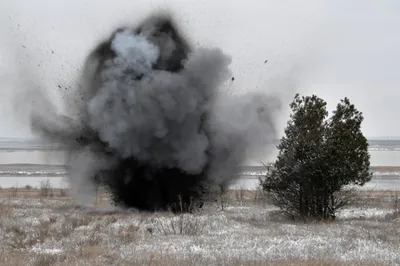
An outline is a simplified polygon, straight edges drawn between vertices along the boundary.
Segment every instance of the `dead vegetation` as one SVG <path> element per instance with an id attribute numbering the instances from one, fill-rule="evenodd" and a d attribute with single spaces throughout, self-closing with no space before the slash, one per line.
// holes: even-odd
<path id="1" fill-rule="evenodd" d="M 26 189 L 20 188 L 16 197 L 9 197 L 10 190 L 0 190 L 0 265 L 204 265 L 276 265 L 400 265 L 400 217 L 397 193 L 384 191 L 362 192 L 355 204 L 340 214 L 336 222 L 312 222 L 308 223 L 284 220 L 279 214 L 278 210 L 269 205 L 268 196 L 259 191 L 237 190 L 228 192 L 224 195 L 226 204 L 223 211 L 218 201 L 209 203 L 198 213 L 175 215 L 169 212 L 153 214 L 113 208 L 104 192 L 100 192 L 91 207 L 76 206 L 74 200 L 54 189 L 54 197 L 42 197 L 40 189 Z"/>

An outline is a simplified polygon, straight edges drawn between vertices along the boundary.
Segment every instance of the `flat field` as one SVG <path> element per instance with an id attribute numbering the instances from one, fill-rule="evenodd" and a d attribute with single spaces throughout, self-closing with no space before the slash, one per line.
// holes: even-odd
<path id="1" fill-rule="evenodd" d="M 167 212 L 159 213 L 149 213 L 117 209 L 111 205 L 105 193 L 101 193 L 91 204 L 85 207 L 79 207 L 63 190 L 52 190 L 44 196 L 43 191 L 32 189 L 1 189 L 0 194 L 0 265 L 179 265 L 400 265 L 400 211 L 396 192 L 376 191 L 372 192 L 362 191 L 357 202 L 341 211 L 335 221 L 327 222 L 310 222 L 290 221 L 281 216 L 276 208 L 270 205 L 267 199 L 254 191 L 231 191 L 219 201 L 207 204 L 199 213 L 176 215 Z"/>

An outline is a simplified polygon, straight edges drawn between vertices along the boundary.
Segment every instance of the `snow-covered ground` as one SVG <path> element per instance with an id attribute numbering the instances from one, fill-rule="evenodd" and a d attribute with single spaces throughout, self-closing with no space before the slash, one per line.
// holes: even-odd
<path id="1" fill-rule="evenodd" d="M 173 215 L 169 213 L 148 213 L 114 209 L 105 201 L 89 207 L 76 207 L 70 199 L 10 198 L 0 198 L 0 265 L 7 265 L 400 265 L 400 216 L 391 209 L 367 208 L 348 208 L 339 213 L 338 221 L 315 223 L 293 222 L 283 219 L 274 207 L 248 202 L 242 206 L 236 204 L 226 207 L 222 212 L 217 205 L 207 206 L 198 214 Z"/>

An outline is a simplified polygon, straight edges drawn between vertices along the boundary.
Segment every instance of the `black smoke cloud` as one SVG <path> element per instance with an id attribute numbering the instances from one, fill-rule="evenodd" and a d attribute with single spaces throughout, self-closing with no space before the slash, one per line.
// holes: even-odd
<path id="1" fill-rule="evenodd" d="M 268 145 L 275 137 L 273 114 L 277 101 L 264 94 L 248 94 L 234 96 L 223 90 L 224 85 L 231 81 L 232 74 L 229 69 L 231 58 L 218 49 L 192 48 L 181 33 L 170 15 L 158 14 L 151 16 L 135 28 L 118 28 L 109 39 L 99 44 L 86 60 L 76 100 L 69 104 L 68 115 L 55 114 L 51 102 L 43 98 L 41 106 L 32 112 L 31 120 L 33 130 L 45 139 L 58 141 L 67 145 L 69 156 L 68 164 L 71 170 L 70 185 L 79 198 L 89 197 L 98 185 L 107 186 L 116 205 L 152 211 L 178 207 L 185 211 L 195 203 L 200 202 L 217 186 L 230 184 L 236 180 L 239 167 L 252 155 L 265 154 Z"/>

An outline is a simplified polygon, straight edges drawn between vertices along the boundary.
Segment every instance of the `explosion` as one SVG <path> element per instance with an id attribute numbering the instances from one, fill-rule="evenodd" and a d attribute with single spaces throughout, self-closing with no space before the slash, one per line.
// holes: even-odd
<path id="1" fill-rule="evenodd" d="M 234 97 L 220 89 L 232 77 L 229 67 L 232 59 L 219 49 L 201 48 L 194 50 L 183 37 L 170 15 L 158 14 L 150 17 L 135 28 L 121 28 L 116 30 L 109 39 L 98 45 L 86 60 L 79 89 L 79 99 L 74 106 L 70 105 L 70 114 L 66 115 L 35 111 L 31 116 L 32 128 L 45 139 L 57 140 L 68 146 L 71 189 L 81 198 L 89 197 L 98 185 L 107 186 L 116 205 L 151 211 L 171 209 L 175 211 L 190 211 L 194 206 L 198 206 L 215 187 L 229 185 L 237 179 L 239 167 L 249 158 L 258 152 L 265 153 L 266 145 L 274 140 L 275 134 L 273 116 L 276 100 L 263 94 L 247 94 Z M 52 104 L 43 100 L 44 105 Z"/>

